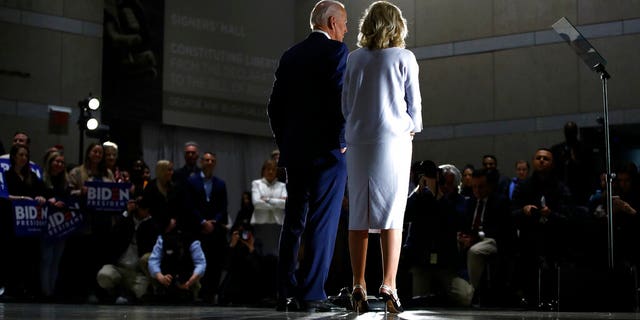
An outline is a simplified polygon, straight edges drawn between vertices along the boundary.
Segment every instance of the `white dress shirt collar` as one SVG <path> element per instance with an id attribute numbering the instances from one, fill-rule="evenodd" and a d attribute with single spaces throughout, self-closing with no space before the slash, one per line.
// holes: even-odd
<path id="1" fill-rule="evenodd" d="M 315 30 L 312 30 L 312 32 L 316 32 L 324 34 L 328 39 L 332 39 L 330 35 L 326 32 L 322 30 L 317 29 L 313 29 Z"/>

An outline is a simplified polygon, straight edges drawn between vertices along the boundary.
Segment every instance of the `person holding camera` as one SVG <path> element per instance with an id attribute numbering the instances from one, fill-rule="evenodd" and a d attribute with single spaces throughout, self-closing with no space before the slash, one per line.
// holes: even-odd
<path id="1" fill-rule="evenodd" d="M 517 186 L 513 194 L 512 205 L 512 213 L 515 225 L 519 232 L 519 252 L 520 260 L 517 270 L 520 277 L 525 303 L 531 303 L 538 294 L 538 268 L 546 269 L 558 263 L 559 258 L 566 255 L 568 239 L 563 238 L 568 234 L 566 228 L 567 216 L 572 207 L 570 190 L 554 174 L 554 159 L 551 150 L 544 148 L 538 148 L 535 153 L 532 162 L 533 174 Z M 543 275 L 542 282 L 542 300 L 549 300 L 547 292 L 552 292 L 552 281 Z M 547 301 L 543 304 L 553 307 L 552 301 Z"/>
<path id="2" fill-rule="evenodd" d="M 262 259 L 262 255 L 256 247 L 256 239 L 251 225 L 247 223 L 238 223 L 232 227 L 225 267 L 223 271 L 223 276 L 220 288 L 219 302 L 224 305 L 227 304 L 250 304 L 255 303 L 267 295 L 266 288 L 270 288 L 275 294 L 275 284 L 269 286 L 265 283 L 271 277 L 263 276 Z"/>
<path id="3" fill-rule="evenodd" d="M 407 267 L 411 274 L 413 291 L 411 296 L 416 297 L 413 302 L 419 304 L 457 306 L 469 306 L 473 295 L 473 287 L 464 279 L 460 277 L 460 272 L 463 267 L 463 260 L 458 251 L 456 240 L 456 232 L 462 212 L 457 212 L 451 201 L 446 200 L 442 189 L 443 177 L 442 172 L 431 160 L 417 162 L 414 166 L 414 183 L 416 187 L 408 198 L 405 216 L 405 222 L 410 222 L 408 236 L 402 252 L 402 265 Z"/>
<path id="4" fill-rule="evenodd" d="M 170 232 L 162 234 L 158 237 L 148 261 L 148 266 L 149 272 L 153 280 L 154 291 L 157 297 L 164 299 L 170 302 L 191 301 L 197 301 L 201 287 L 200 279 L 204 276 L 207 264 L 204 253 L 199 240 L 195 240 L 195 237 L 178 229 L 175 229 Z"/>

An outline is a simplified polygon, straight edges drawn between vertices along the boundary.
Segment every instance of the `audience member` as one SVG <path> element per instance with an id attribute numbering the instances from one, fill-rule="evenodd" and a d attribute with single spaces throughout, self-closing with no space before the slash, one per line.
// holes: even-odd
<path id="1" fill-rule="evenodd" d="M 417 189 L 408 199 L 405 217 L 405 221 L 410 221 L 410 226 L 403 252 L 403 264 L 407 265 L 411 274 L 413 291 L 412 296 L 419 300 L 426 297 L 427 301 L 417 301 L 432 306 L 436 304 L 458 306 L 470 306 L 473 295 L 473 287 L 464 279 L 460 277 L 460 271 L 463 267 L 463 263 L 458 251 L 456 240 L 456 232 L 460 217 L 450 203 L 444 200 L 439 180 L 442 176 L 434 163 L 428 160 L 419 162 L 414 166 Z"/>
<path id="2" fill-rule="evenodd" d="M 140 301 L 147 292 L 149 285 L 149 278 L 147 268 L 147 261 L 158 236 L 158 232 L 149 213 L 149 209 L 144 199 L 128 200 L 127 208 L 118 219 L 113 229 L 110 239 L 110 246 L 108 251 L 104 253 L 109 257 L 110 263 L 103 266 L 98 272 L 96 277 L 98 284 L 116 299 L 115 304 L 126 304 L 136 301 Z"/>
<path id="3" fill-rule="evenodd" d="M 564 126 L 564 131 L 565 141 L 554 145 L 551 148 L 554 158 L 554 170 L 555 174 L 569 189 L 576 205 L 586 205 L 589 197 L 595 185 L 597 171 L 594 170 L 594 160 L 590 148 L 578 138 L 578 127 L 576 123 L 572 121 L 568 121 Z"/>
<path id="4" fill-rule="evenodd" d="M 271 159 L 275 161 L 277 167 L 277 171 L 276 176 L 278 180 L 284 183 L 286 183 L 287 179 L 286 176 L 286 172 L 285 168 L 278 166 L 278 164 L 280 157 L 280 149 L 276 149 L 271 152 Z"/>
<path id="5" fill-rule="evenodd" d="M 207 263 L 199 240 L 197 240 L 192 236 L 177 229 L 172 230 L 172 231 L 159 235 L 148 260 L 148 269 L 151 277 L 154 290 L 154 295 L 162 301 L 175 303 L 178 302 L 189 302 L 198 301 L 199 293 L 201 288 L 200 279 L 204 276 Z"/>
<path id="6" fill-rule="evenodd" d="M 63 209 L 68 207 L 70 191 L 68 185 L 68 174 L 66 170 L 64 155 L 57 151 L 49 152 L 44 164 L 43 180 L 46 190 L 46 195 L 48 204 L 59 209 Z M 55 292 L 55 287 L 58 276 L 59 267 L 65 246 L 66 240 L 44 236 L 41 242 L 41 256 L 40 271 L 41 289 L 43 297 L 48 298 L 52 297 Z"/>
<path id="7" fill-rule="evenodd" d="M 200 169 L 197 164 L 199 157 L 199 146 L 196 142 L 192 141 L 187 141 L 184 146 L 184 158 L 185 162 L 184 166 L 175 171 L 175 173 L 173 176 L 173 180 L 177 185 L 179 187 L 184 184 L 186 184 L 190 176 L 200 172 Z"/>
<path id="8" fill-rule="evenodd" d="M 266 297 L 272 293 L 267 292 L 267 288 L 274 288 L 270 283 L 273 275 L 263 272 L 266 271 L 262 264 L 262 256 L 258 250 L 256 250 L 253 228 L 248 223 L 235 224 L 231 231 L 230 241 L 228 247 L 227 260 L 224 267 L 224 276 L 221 281 L 219 302 L 224 305 L 231 304 L 254 304 L 259 302 L 264 297 Z"/>
<path id="9" fill-rule="evenodd" d="M 144 188 L 146 187 L 149 181 L 149 177 L 145 178 L 144 171 L 149 169 L 146 163 L 143 160 L 139 159 L 135 160 L 131 168 L 130 176 L 130 180 L 132 184 L 132 191 L 131 193 L 133 198 L 138 198 L 136 197 L 142 196 Z"/>
<path id="10" fill-rule="evenodd" d="M 110 141 L 107 141 L 103 143 L 105 163 L 107 168 L 113 173 L 115 182 L 123 182 L 123 178 L 121 175 L 121 171 L 117 165 L 118 155 L 118 145 Z"/>
<path id="11" fill-rule="evenodd" d="M 63 273 L 67 276 L 76 280 L 76 284 L 82 287 L 75 287 L 65 288 L 73 294 L 87 294 L 87 302 L 98 302 L 98 296 L 102 293 L 95 279 L 96 272 L 107 262 L 101 252 L 105 251 L 109 245 L 108 240 L 115 214 L 90 209 L 85 206 L 88 189 L 84 183 L 90 181 L 115 182 L 113 174 L 106 166 L 103 144 L 93 142 L 87 147 L 83 163 L 73 168 L 69 174 L 69 185 L 72 195 L 81 197 L 81 208 L 84 218 L 84 225 L 81 229 L 68 239 L 62 263 L 66 267 Z M 78 255 L 86 258 L 78 260 Z"/>
<path id="12" fill-rule="evenodd" d="M 638 213 L 640 210 L 640 193 L 638 193 L 638 181 L 637 170 L 634 164 L 630 163 L 619 168 L 615 172 L 616 175 L 614 180 L 612 201 L 613 217 L 614 254 L 615 262 L 620 266 L 631 266 L 640 264 L 640 255 L 637 238 L 640 233 L 640 219 Z M 606 225 L 608 217 L 606 206 L 606 190 L 597 204 L 595 212 L 599 219 L 600 225 Z"/>
<path id="13" fill-rule="evenodd" d="M 252 181 L 252 202 L 255 208 L 251 219 L 251 224 L 255 230 L 255 234 L 262 244 L 262 253 L 266 256 L 278 256 L 279 233 L 284 219 L 284 210 L 287 197 L 287 192 L 285 184 L 277 180 L 276 176 L 277 170 L 277 163 L 273 160 L 266 160 L 262 167 L 261 174 L 261 178 Z"/>
<path id="14" fill-rule="evenodd" d="M 24 131 L 16 131 L 13 136 L 12 141 L 12 146 L 20 144 L 20 145 L 24 145 L 28 147 L 30 146 L 31 139 L 30 138 Z M 1 157 L 2 158 L 9 158 L 11 154 L 7 153 L 3 153 Z"/>
<path id="15" fill-rule="evenodd" d="M 85 196 L 88 188 L 83 184 L 88 181 L 94 181 L 115 182 L 113 174 L 107 167 L 104 157 L 104 149 L 102 145 L 98 143 L 91 143 L 87 148 L 85 154 L 84 162 L 72 169 L 69 175 L 69 185 L 72 190 L 72 194 Z"/>
<path id="16" fill-rule="evenodd" d="M 23 131 L 15 131 L 12 141 L 12 146 L 15 145 L 20 144 L 30 148 L 30 144 L 31 140 L 27 133 Z M 10 164 L 6 161 L 10 158 L 10 154 L 2 154 L 0 157 L 0 171 L 3 169 L 8 171 Z M 39 165 L 34 162 L 30 160 L 29 162 L 31 170 L 36 174 L 38 179 L 42 179 L 42 169 Z"/>
<path id="17" fill-rule="evenodd" d="M 519 231 L 519 250 L 520 260 L 517 266 L 525 299 L 529 303 L 533 303 L 539 294 L 542 298 L 541 303 L 553 304 L 551 294 L 555 287 L 548 277 L 543 277 L 541 292 L 537 289 L 538 268 L 545 270 L 555 265 L 561 257 L 566 255 L 566 240 L 563 236 L 566 229 L 566 222 L 571 209 L 571 195 L 569 189 L 555 176 L 553 171 L 554 159 L 551 150 L 544 148 L 540 148 L 535 152 L 532 162 L 533 174 L 517 186 L 513 195 L 512 209 L 515 225 Z"/>
<path id="18" fill-rule="evenodd" d="M 500 172 L 497 168 L 498 164 L 496 156 L 488 154 L 483 156 L 482 161 L 482 165 L 484 169 L 489 170 L 495 170 L 498 175 L 498 184 L 495 192 L 508 196 L 508 191 L 510 180 L 508 176 L 500 174 Z"/>
<path id="19" fill-rule="evenodd" d="M 7 295 L 19 298 L 27 298 L 34 297 L 39 294 L 39 273 L 40 239 L 35 236 L 23 236 L 16 234 L 14 227 L 16 224 L 12 218 L 13 214 L 12 202 L 19 200 L 36 200 L 39 206 L 46 204 L 46 191 L 44 183 L 30 169 L 30 152 L 28 146 L 19 143 L 12 146 L 9 153 L 10 169 L 4 172 L 4 182 L 9 195 L 1 212 L 5 213 L 2 223 L 6 225 L 7 239 L 5 245 L 5 257 L 10 260 L 2 264 L 7 265 L 2 275 L 5 279 Z"/>
<path id="20" fill-rule="evenodd" d="M 472 179 L 472 175 L 475 169 L 473 165 L 469 164 L 467 164 L 463 169 L 462 173 L 462 177 L 460 189 L 460 194 L 466 199 L 473 197 Z"/>
<path id="21" fill-rule="evenodd" d="M 219 283 L 227 249 L 228 213 L 228 203 L 226 182 L 214 175 L 217 160 L 216 155 L 211 152 L 204 152 L 200 162 L 202 169 L 188 178 L 185 198 L 188 200 L 184 207 L 187 212 L 185 230 L 194 235 L 200 242 L 207 258 L 207 274 L 203 280 L 202 294 L 205 299 L 211 302 L 215 302 Z"/>
<path id="22" fill-rule="evenodd" d="M 525 180 L 528 177 L 530 168 L 529 162 L 525 160 L 518 160 L 515 164 L 516 177 L 511 178 L 508 191 L 508 198 L 511 200 L 513 197 L 513 193 L 516 187 L 520 182 Z"/>
<path id="23" fill-rule="evenodd" d="M 254 208 L 252 200 L 252 191 L 244 191 L 241 196 L 240 208 L 236 215 L 234 222 L 234 225 L 245 224 L 249 224 L 252 218 L 253 213 L 255 208 Z"/>
<path id="24" fill-rule="evenodd" d="M 181 210 L 181 204 L 172 181 L 173 172 L 173 162 L 166 160 L 159 160 L 156 165 L 156 178 L 151 180 L 143 192 L 143 198 L 149 206 L 149 211 L 158 230 L 161 234 L 170 232 L 176 228 Z"/>
<path id="25" fill-rule="evenodd" d="M 450 164 L 443 164 L 438 167 L 438 175 L 437 179 L 438 181 L 435 192 L 437 194 L 443 194 L 439 201 L 442 202 L 442 206 L 448 211 L 448 215 L 456 217 L 456 221 L 460 222 L 461 217 L 463 217 L 465 213 L 467 204 L 464 197 L 459 192 L 458 186 L 460 185 L 461 177 L 459 170 L 454 166 Z"/>
<path id="26" fill-rule="evenodd" d="M 501 273 L 498 255 L 500 249 L 502 255 L 506 257 L 507 253 L 511 253 L 510 247 L 515 239 L 515 232 L 511 224 L 510 207 L 505 195 L 496 192 L 497 182 L 497 172 L 493 170 L 481 169 L 473 172 L 472 182 L 474 197 L 468 200 L 464 219 L 458 234 L 460 246 L 466 254 L 469 280 L 474 288 L 476 303 L 491 303 L 490 299 L 498 292 L 489 292 L 485 293 L 481 291 L 505 283 L 504 278 L 496 279 Z M 487 266 L 491 263 L 493 267 L 490 274 L 486 274 Z M 481 281 L 484 277 L 489 283 L 481 287 Z"/>

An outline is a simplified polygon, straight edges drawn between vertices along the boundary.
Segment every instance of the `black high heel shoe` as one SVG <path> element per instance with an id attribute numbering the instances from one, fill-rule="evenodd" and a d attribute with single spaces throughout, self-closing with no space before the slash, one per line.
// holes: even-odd
<path id="1" fill-rule="evenodd" d="M 385 313 L 389 312 L 390 313 L 400 313 L 404 311 L 402 307 L 397 294 L 397 290 L 392 290 L 389 286 L 382 284 L 379 289 L 379 297 L 385 301 Z"/>
<path id="2" fill-rule="evenodd" d="M 355 284 L 352 293 L 352 304 L 353 310 L 357 313 L 364 313 L 369 311 L 369 305 L 367 299 L 367 294 L 365 289 L 359 284 Z"/>

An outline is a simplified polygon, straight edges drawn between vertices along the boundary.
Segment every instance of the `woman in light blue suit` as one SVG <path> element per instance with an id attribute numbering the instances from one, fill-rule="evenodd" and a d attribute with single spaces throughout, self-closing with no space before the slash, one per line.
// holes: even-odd
<path id="1" fill-rule="evenodd" d="M 372 4 L 365 13 L 360 23 L 359 48 L 350 54 L 347 61 L 342 98 L 342 109 L 346 122 L 347 162 L 349 198 L 349 243 L 354 281 L 354 308 L 363 310 L 367 308 L 366 297 L 365 270 L 369 230 L 379 230 L 382 250 L 383 268 L 383 280 L 378 293 L 386 302 L 387 310 L 396 313 L 403 311 L 396 290 L 396 276 L 400 255 L 404 212 L 406 208 L 412 152 L 413 135 L 422 130 L 421 102 L 418 79 L 418 65 L 414 54 L 405 48 L 404 38 L 407 34 L 406 22 L 399 8 L 387 1 L 379 1 Z"/>

